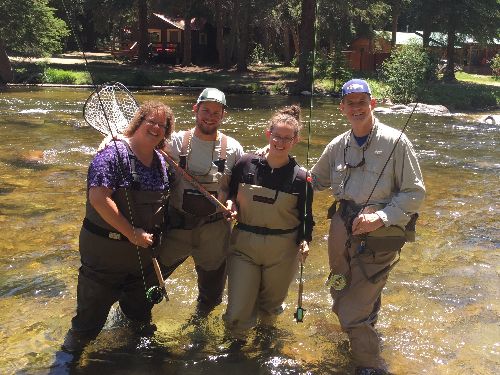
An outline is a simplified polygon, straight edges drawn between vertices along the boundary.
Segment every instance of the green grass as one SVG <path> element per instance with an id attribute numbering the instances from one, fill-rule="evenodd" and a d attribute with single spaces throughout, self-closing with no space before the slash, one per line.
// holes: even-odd
<path id="1" fill-rule="evenodd" d="M 168 65 L 154 65 L 138 66 L 130 64 L 96 61 L 89 64 L 89 68 L 97 84 L 118 80 L 127 86 L 142 86 L 157 85 L 199 87 L 216 86 L 227 92 L 253 92 L 279 94 L 285 94 L 298 76 L 298 67 L 286 67 L 279 64 L 262 64 L 249 66 L 249 72 L 238 73 L 233 70 L 204 69 L 202 66 L 199 72 L 182 70 L 177 67 L 175 71 Z M 460 72 L 456 74 L 458 82 L 451 85 L 440 82 L 427 84 L 417 100 L 429 104 L 440 104 L 457 111 L 482 110 L 500 106 L 500 82 L 491 76 L 482 76 Z M 24 83 L 92 84 L 92 81 L 83 64 L 58 64 L 43 61 L 38 63 L 20 62 L 13 63 L 17 82 Z M 374 97 L 380 100 L 388 97 L 388 86 L 374 75 L 356 73 L 356 77 L 362 77 L 369 82 Z M 318 92 L 326 94 L 339 94 L 341 83 L 325 78 L 315 80 L 315 87 Z"/>
<path id="2" fill-rule="evenodd" d="M 426 85 L 424 90 L 418 100 L 428 104 L 438 104 L 443 105 L 452 110 L 467 111 L 482 110 L 494 108 L 500 106 L 500 86 L 495 86 L 476 83 L 460 82 L 452 84 L 447 84 L 439 82 Z"/>
<path id="3" fill-rule="evenodd" d="M 51 68 L 47 68 L 44 72 L 45 80 L 47 83 L 60 84 L 75 84 L 79 85 L 82 84 L 86 84 L 90 81 L 90 77 L 88 73 L 84 71 L 71 71 L 60 69 Z"/>
<path id="4" fill-rule="evenodd" d="M 474 83 L 483 84 L 500 85 L 500 80 L 494 78 L 496 77 L 489 75 L 481 75 L 473 74 L 462 72 L 457 72 L 455 75 L 458 81 L 470 82 Z"/>

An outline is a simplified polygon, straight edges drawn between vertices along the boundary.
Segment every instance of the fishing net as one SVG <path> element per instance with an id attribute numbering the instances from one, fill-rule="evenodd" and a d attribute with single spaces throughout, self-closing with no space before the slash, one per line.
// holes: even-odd
<path id="1" fill-rule="evenodd" d="M 85 119 L 88 124 L 105 135 L 110 135 L 115 136 L 122 133 L 133 117 L 138 108 L 138 104 L 128 89 L 122 83 L 117 82 L 113 83 L 107 83 L 102 85 L 91 94 L 85 103 L 83 110 L 83 114 Z"/>

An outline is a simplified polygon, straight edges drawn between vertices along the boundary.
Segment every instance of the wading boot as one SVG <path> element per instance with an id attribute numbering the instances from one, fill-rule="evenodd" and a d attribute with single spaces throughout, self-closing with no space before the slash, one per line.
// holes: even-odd
<path id="1" fill-rule="evenodd" d="M 64 352 L 74 354 L 82 352 L 85 348 L 97 335 L 90 335 L 79 333 L 73 330 L 74 329 L 69 329 L 66 335 L 63 343 L 61 348 Z"/>

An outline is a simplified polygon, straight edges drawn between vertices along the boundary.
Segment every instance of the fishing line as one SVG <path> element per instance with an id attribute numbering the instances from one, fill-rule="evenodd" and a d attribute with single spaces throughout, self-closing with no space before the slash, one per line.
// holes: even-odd
<path id="1" fill-rule="evenodd" d="M 314 90 L 316 51 L 318 18 L 319 0 L 315 1 L 315 13 L 314 24 L 313 41 L 312 62 L 310 99 L 309 108 L 308 131 L 307 143 L 306 160 L 306 169 L 309 170 L 311 133 L 311 129 L 313 113 L 313 106 Z M 303 273 L 304 265 L 302 261 L 300 263 L 300 274 L 297 309 L 294 315 L 296 322 L 303 322 L 303 318 L 306 310 L 302 308 L 303 280 Z M 306 173 L 305 193 L 304 214 L 303 234 L 305 235 L 306 231 L 308 215 L 307 208 L 309 196 L 309 183 L 311 183 L 312 179 L 308 171 Z"/>
<path id="2" fill-rule="evenodd" d="M 418 105 L 418 102 L 416 102 L 405 124 L 401 130 L 399 136 L 394 144 L 394 145 L 383 167 L 380 172 L 376 181 L 366 201 L 363 205 L 360 211 L 360 213 L 366 208 L 374 192 L 376 187 L 380 180 L 382 175 L 392 156 L 394 152 L 396 147 L 405 131 L 408 125 L 410 120 L 414 113 Z"/>
<path id="3" fill-rule="evenodd" d="M 85 68 L 90 77 L 91 83 L 94 89 L 103 110 L 103 112 L 110 134 L 112 134 L 112 129 L 110 123 L 109 118 L 99 93 L 98 86 L 94 76 L 89 67 L 88 60 L 86 55 L 82 47 L 81 42 L 75 30 L 71 15 L 64 0 L 61 0 L 70 28 L 75 40 L 80 53 L 82 54 L 84 61 Z M 138 245 L 135 244 L 144 288 L 146 296 L 149 301 L 150 295 L 146 283 L 142 261 L 140 255 L 140 250 Z M 130 217 L 130 222 L 133 228 L 134 241 L 137 243 L 136 230 L 134 223 L 130 198 L 127 189 L 125 189 L 125 195 Z M 123 160 L 119 152 L 117 144 L 117 140 L 113 137 L 113 142 L 116 150 L 118 162 L 118 169 L 123 182 L 125 180 L 125 174 L 123 168 Z"/>

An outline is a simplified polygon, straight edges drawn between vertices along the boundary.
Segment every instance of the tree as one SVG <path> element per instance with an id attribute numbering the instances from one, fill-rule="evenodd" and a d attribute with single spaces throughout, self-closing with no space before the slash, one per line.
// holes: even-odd
<path id="1" fill-rule="evenodd" d="M 390 5 L 391 9 L 392 25 L 391 29 L 392 31 L 391 42 L 391 46 L 393 49 L 396 45 L 396 35 L 398 28 L 398 20 L 403 8 L 404 7 L 408 4 L 410 0 L 387 0 L 387 3 Z"/>
<path id="2" fill-rule="evenodd" d="M 483 0 L 479 1 L 469 0 L 435 0 L 432 4 L 427 0 L 412 0 L 411 5 L 409 9 L 415 21 L 414 29 L 419 30 L 423 30 L 423 37 L 424 47 L 429 45 L 431 31 L 436 31 L 444 33 L 447 37 L 446 45 L 447 55 L 447 60 L 446 69 L 443 78 L 446 82 L 451 82 L 455 81 L 456 47 L 467 37 L 471 37 L 480 44 L 484 44 L 490 42 L 500 34 L 500 16 L 498 4 L 498 0 Z"/>
<path id="3" fill-rule="evenodd" d="M 148 42 L 149 42 L 147 26 L 148 20 L 148 7 L 147 0 L 137 0 L 138 28 L 138 36 L 139 34 L 138 43 L 138 63 L 143 64 L 147 61 L 148 57 Z"/>
<path id="4" fill-rule="evenodd" d="M 39 56 L 48 55 L 61 50 L 62 46 L 62 39 L 68 35 L 69 31 L 64 21 L 54 16 L 54 9 L 48 6 L 48 0 L 26 0 L 22 1 L 14 0 L 2 0 L 0 3 L 0 78 L 5 82 L 11 82 L 13 79 L 12 68 L 7 53 L 7 51 L 33 56 Z"/>
<path id="5" fill-rule="evenodd" d="M 301 21 L 299 35 L 300 38 L 299 43 L 300 48 L 299 57 L 299 70 L 298 79 L 295 87 L 295 91 L 299 92 L 307 90 L 310 90 L 313 79 L 313 70 L 312 57 L 314 52 L 315 34 L 316 2 L 318 0 L 302 0 Z"/>
<path id="6" fill-rule="evenodd" d="M 404 45 L 399 47 L 393 51 L 389 59 L 385 60 L 383 64 L 383 75 L 389 87 L 390 95 L 391 99 L 398 102 L 407 103 L 413 100 L 417 99 L 419 93 L 425 82 L 427 73 L 431 61 L 426 51 L 415 40 L 415 43 Z"/>

